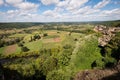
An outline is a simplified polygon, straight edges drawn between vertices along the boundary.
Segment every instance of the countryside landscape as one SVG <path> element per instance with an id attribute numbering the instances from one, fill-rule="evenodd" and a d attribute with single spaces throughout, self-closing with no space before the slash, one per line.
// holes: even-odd
<path id="1" fill-rule="evenodd" d="M 100 23 L 102 22 L 97 23 L 93 22 L 85 23 L 1 23 L 0 26 L 2 26 L 0 32 L 0 58 L 1 66 L 3 66 L 2 70 L 1 71 L 1 79 L 3 75 L 7 80 L 13 80 L 11 79 L 19 80 L 23 79 L 24 80 L 46 80 L 44 79 L 51 80 L 68 80 L 72 79 L 79 80 L 80 79 L 78 73 L 84 70 L 95 70 L 99 69 L 98 70 L 109 68 L 113 68 L 119 61 L 120 56 L 119 54 L 120 46 L 119 48 L 120 34 L 120 21 L 113 21 L 109 22 L 108 21 L 104 22 Z M 104 26 L 101 24 L 107 24 L 111 25 L 111 27 Z M 112 72 L 103 75 L 103 78 L 105 75 L 109 75 L 114 72 L 110 71 Z M 8 25 L 11 26 L 15 26 L 13 27 L 3 28 Z M 109 38 L 105 41 L 104 38 Z M 114 25 L 109 24 L 110 23 L 114 23 Z M 20 25 L 23 27 L 18 27 L 18 25 Z M 102 41 L 98 40 L 102 38 Z M 98 77 L 94 78 L 97 80 Z M 100 75 L 99 72 L 98 75 Z M 106 36 L 111 36 L 109 37 Z"/>
<path id="2" fill-rule="evenodd" d="M 0 0 L 0 80 L 120 80 L 120 0 L 15 0 L 17 1 L 11 0 Z"/>

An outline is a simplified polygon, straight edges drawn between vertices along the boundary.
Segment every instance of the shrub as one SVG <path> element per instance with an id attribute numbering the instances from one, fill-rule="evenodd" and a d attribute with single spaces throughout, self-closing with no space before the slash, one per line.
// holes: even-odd
<path id="1" fill-rule="evenodd" d="M 65 49 L 70 49 L 72 46 L 69 44 L 67 44 L 62 47 Z"/>
<path id="2" fill-rule="evenodd" d="M 22 43 L 18 43 L 19 48 L 20 47 L 23 47 L 23 44 Z"/>
<path id="3" fill-rule="evenodd" d="M 49 35 L 46 33 L 43 34 L 44 37 Z"/>
<path id="4" fill-rule="evenodd" d="M 30 50 L 26 47 L 24 46 L 20 48 L 22 49 L 21 50 L 24 52 L 26 52 Z"/>

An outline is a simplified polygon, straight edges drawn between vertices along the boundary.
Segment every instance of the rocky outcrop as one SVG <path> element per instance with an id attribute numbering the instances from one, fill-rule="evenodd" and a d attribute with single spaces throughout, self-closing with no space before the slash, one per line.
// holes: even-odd
<path id="1" fill-rule="evenodd" d="M 95 26 L 94 31 L 99 32 L 103 34 L 103 36 L 101 36 L 98 40 L 99 46 L 100 46 L 104 47 L 115 35 L 116 32 L 120 32 L 120 28 L 118 27 L 108 27 L 101 25 L 97 25 L 99 26 Z"/>
<path id="2" fill-rule="evenodd" d="M 103 46 L 107 45 L 110 40 L 116 35 L 114 34 L 110 34 L 108 35 L 104 35 L 100 37 L 99 38 L 98 40 L 99 46 Z"/>

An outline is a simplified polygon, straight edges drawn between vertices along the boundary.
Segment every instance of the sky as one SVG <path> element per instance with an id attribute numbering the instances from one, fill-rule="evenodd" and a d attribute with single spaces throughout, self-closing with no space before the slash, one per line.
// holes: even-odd
<path id="1" fill-rule="evenodd" d="M 120 0 L 0 0 L 0 22 L 76 22 L 93 21 L 101 21 L 116 20 L 120 20 Z"/>

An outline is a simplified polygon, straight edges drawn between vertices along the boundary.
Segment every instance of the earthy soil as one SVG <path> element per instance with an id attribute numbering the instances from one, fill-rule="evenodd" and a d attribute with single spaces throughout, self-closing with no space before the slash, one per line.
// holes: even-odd
<path id="1" fill-rule="evenodd" d="M 59 38 L 54 38 L 54 42 L 60 42 L 62 40 Z"/>
<path id="2" fill-rule="evenodd" d="M 9 54 L 14 53 L 16 50 L 17 45 L 9 45 L 11 46 L 6 47 L 4 51 L 5 56 L 7 54 Z"/>
<path id="3" fill-rule="evenodd" d="M 44 43 L 48 43 L 55 42 L 60 42 L 62 40 L 59 38 L 60 37 L 56 38 L 44 39 Z"/>
<path id="4" fill-rule="evenodd" d="M 78 73 L 77 74 L 74 79 L 75 80 L 120 80 L 120 60 L 117 65 L 113 68 L 109 69 L 99 69 L 89 70 L 81 71 Z"/>

